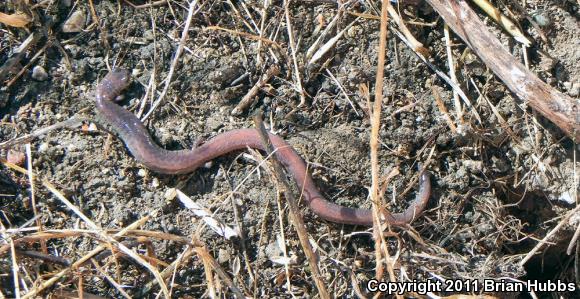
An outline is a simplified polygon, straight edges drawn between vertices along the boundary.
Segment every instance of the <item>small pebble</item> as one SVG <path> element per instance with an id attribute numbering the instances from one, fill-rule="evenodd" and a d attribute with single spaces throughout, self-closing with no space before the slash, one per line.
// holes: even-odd
<path id="1" fill-rule="evenodd" d="M 139 171 L 138 171 L 137 175 L 141 177 L 145 177 L 147 175 L 147 171 L 144 169 L 139 169 Z"/>
<path id="2" fill-rule="evenodd" d="M 576 84 L 572 84 L 572 86 L 569 90 L 568 93 L 571 97 L 575 97 L 579 96 L 580 92 L 580 83 L 574 83 Z"/>
<path id="3" fill-rule="evenodd" d="M 7 154 L 6 160 L 11 163 L 16 165 L 23 166 L 26 159 L 26 158 L 25 154 L 19 151 L 17 151 L 10 149 Z"/>
<path id="4" fill-rule="evenodd" d="M 142 70 L 138 69 L 134 68 L 136 69 L 132 69 L 131 72 L 131 77 L 136 77 L 140 76 L 143 72 Z"/>
<path id="5" fill-rule="evenodd" d="M 223 264 L 229 261 L 231 257 L 231 256 L 230 252 L 224 249 L 219 249 L 218 254 L 218 262 L 221 264 Z"/>
<path id="6" fill-rule="evenodd" d="M 68 44 L 70 45 L 65 45 L 64 47 L 70 55 L 74 58 L 79 58 L 79 57 L 82 52 L 82 50 L 80 46 L 74 45 Z"/>
<path id="7" fill-rule="evenodd" d="M 565 202 L 568 204 L 574 204 L 575 202 L 575 196 L 571 196 L 574 194 L 573 190 L 568 190 L 570 191 L 563 192 L 558 198 L 558 200 Z"/>
<path id="8" fill-rule="evenodd" d="M 579 213 L 575 213 L 571 218 L 570 216 L 569 224 L 573 227 L 577 227 L 580 222 L 580 215 Z"/>
<path id="9" fill-rule="evenodd" d="M 146 40 L 153 41 L 155 38 L 154 34 L 152 30 L 148 30 L 144 32 L 143 36 Z"/>
<path id="10" fill-rule="evenodd" d="M 462 163 L 463 166 L 467 168 L 472 172 L 478 172 L 482 170 L 483 168 L 483 163 L 482 161 L 472 160 L 463 160 Z"/>
<path id="11" fill-rule="evenodd" d="M 89 132 L 94 132 L 98 131 L 98 129 L 95 123 L 91 123 L 87 126 L 89 127 L 87 128 Z"/>
<path id="12" fill-rule="evenodd" d="M 89 132 L 89 125 L 85 124 L 82 124 L 81 129 L 82 132 L 85 133 Z"/>
<path id="13" fill-rule="evenodd" d="M 48 75 L 45 69 L 41 66 L 38 66 L 38 65 L 34 67 L 32 71 L 32 78 L 35 80 L 40 81 L 44 81 L 48 79 Z"/>
<path id="14" fill-rule="evenodd" d="M 160 185 L 159 180 L 157 178 L 153 178 L 152 183 L 151 181 L 151 186 L 154 188 L 158 188 Z"/>
<path id="15" fill-rule="evenodd" d="M 73 13 L 65 22 L 62 27 L 62 31 L 66 33 L 74 33 L 82 31 L 84 27 L 86 20 L 84 12 L 82 10 L 78 10 Z"/>
<path id="16" fill-rule="evenodd" d="M 543 55 L 542 54 L 541 59 L 539 65 L 541 68 L 543 70 L 547 72 L 552 70 L 556 64 L 557 62 L 557 60 L 547 56 Z"/>
<path id="17" fill-rule="evenodd" d="M 170 201 L 174 199 L 176 197 L 177 193 L 175 188 L 171 188 L 167 189 L 164 195 L 164 197 L 166 201 Z"/>
<path id="18" fill-rule="evenodd" d="M 46 152 L 48 150 L 49 146 L 49 144 L 45 142 L 45 143 L 40 144 L 39 148 L 38 149 L 39 152 Z"/>
<path id="19" fill-rule="evenodd" d="M 70 143 L 67 147 L 67 151 L 72 152 L 74 152 L 78 150 L 78 145 L 74 143 Z"/>
<path id="20" fill-rule="evenodd" d="M 363 259 L 358 258 L 354 260 L 354 264 L 356 268 L 361 268 L 363 267 L 365 263 Z"/>
<path id="21" fill-rule="evenodd" d="M 535 22 L 541 27 L 547 27 L 551 25 L 551 20 L 548 14 L 544 11 L 543 11 L 536 14 L 532 17 Z"/>
<path id="22" fill-rule="evenodd" d="M 572 86 L 572 83 L 570 82 L 564 82 L 563 85 L 566 90 L 571 90 Z"/>

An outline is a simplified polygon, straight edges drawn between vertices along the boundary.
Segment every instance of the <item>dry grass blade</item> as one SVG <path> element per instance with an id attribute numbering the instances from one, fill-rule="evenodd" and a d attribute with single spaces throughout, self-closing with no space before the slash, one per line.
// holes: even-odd
<path id="1" fill-rule="evenodd" d="M 285 175 L 279 162 L 273 154 L 274 150 L 260 116 L 255 116 L 254 119 L 255 124 L 265 146 L 266 151 L 270 157 L 272 155 L 272 162 L 274 170 L 274 174 L 277 180 L 280 184 L 283 190 L 282 190 L 287 200 L 288 205 L 290 208 L 290 215 L 294 226 L 299 237 L 300 242 L 308 261 L 312 275 L 312 276 L 321 298 L 325 299 L 330 297 L 322 278 L 318 264 L 318 258 L 310 242 L 309 236 L 306 230 L 303 218 L 301 216 L 296 199 L 291 191 L 289 183 Z"/>
<path id="2" fill-rule="evenodd" d="M 194 251 L 193 246 L 188 246 L 183 253 L 179 255 L 179 257 L 175 259 L 172 263 L 161 272 L 161 276 L 165 279 L 171 274 L 175 274 L 177 270 L 179 265 L 185 260 L 189 259 L 193 255 Z M 138 298 L 143 297 L 157 284 L 157 280 L 153 280 L 148 283 L 137 293 L 135 297 Z M 198 241 L 194 243 L 199 243 Z"/>
<path id="3" fill-rule="evenodd" d="M 124 0 L 124 2 L 136 9 L 140 9 L 154 7 L 165 5 L 166 5 L 168 1 L 166 0 L 160 0 L 145 4 L 140 5 L 136 5 L 132 3 L 132 2 L 128 0 Z"/>
<path id="4" fill-rule="evenodd" d="M 93 0 L 89 0 L 88 2 L 92 18 L 92 20 L 96 25 L 101 33 L 102 32 L 103 32 L 100 21 L 94 6 L 93 4 Z M 107 35 L 102 33 L 99 36 L 101 40 L 103 46 L 105 46 L 109 50 L 110 46 L 107 40 Z"/>
<path id="5" fill-rule="evenodd" d="M 282 253 L 282 257 L 277 261 L 271 258 L 272 262 L 278 263 L 283 265 L 285 274 L 286 286 L 292 296 L 294 296 L 292 289 L 292 284 L 290 280 L 291 276 L 290 265 L 291 258 L 288 255 L 287 244 L 287 240 L 285 232 L 285 223 L 283 218 L 284 210 L 282 200 L 281 192 L 277 192 L 277 197 L 276 195 L 278 221 L 280 228 L 280 233 L 277 237 L 277 243 Z"/>
<path id="6" fill-rule="evenodd" d="M 207 284 L 207 288 L 209 292 L 209 297 L 212 298 L 218 298 L 218 296 L 216 290 L 216 284 L 214 278 L 213 272 L 212 271 L 212 267 L 207 258 L 202 257 L 201 259 L 204 266 L 204 270 L 206 282 Z"/>
<path id="7" fill-rule="evenodd" d="M 260 41 L 264 43 L 272 46 L 278 49 L 282 47 L 279 44 L 272 40 L 251 34 L 234 30 L 229 29 L 218 26 L 209 26 L 204 28 L 204 30 L 217 30 L 226 32 L 232 34 L 238 35 L 240 36 L 248 39 Z"/>
<path id="8" fill-rule="evenodd" d="M 474 79 L 470 79 L 470 81 L 477 92 L 486 102 L 489 106 L 492 112 L 496 117 L 500 124 L 500 125 L 512 139 L 516 144 L 521 144 L 520 138 L 512 131 L 504 117 L 501 114 L 495 105 L 493 105 L 489 99 L 483 94 L 482 94 L 477 86 L 473 80 Z"/>
<path id="9" fill-rule="evenodd" d="M 16 298 L 20 298 L 20 285 L 19 272 L 19 268 L 16 256 L 16 252 L 13 240 L 11 238 L 10 240 L 11 258 L 12 264 L 12 268 L 14 287 L 14 293 L 16 296 Z"/>
<path id="10" fill-rule="evenodd" d="M 73 128 L 78 126 L 82 124 L 86 119 L 74 116 L 69 119 L 57 123 L 49 126 L 45 128 L 39 129 L 29 134 L 9 140 L 0 143 L 0 149 L 4 149 L 9 148 L 15 145 L 20 144 L 31 141 L 48 133 L 52 131 L 57 130 L 61 128 Z"/>
<path id="11" fill-rule="evenodd" d="M 103 270 L 98 263 L 98 262 L 93 259 L 91 261 L 93 265 L 102 276 L 113 285 L 116 290 L 125 298 L 131 298 L 131 296 L 124 291 L 122 286 L 118 283 Z"/>
<path id="12" fill-rule="evenodd" d="M 335 83 L 338 87 L 341 92 L 345 97 L 349 103 L 349 104 L 357 116 L 361 116 L 360 115 L 347 92 L 343 85 L 339 82 L 337 78 L 331 73 L 329 69 L 326 69 L 326 72 L 328 75 Z"/>
<path id="13" fill-rule="evenodd" d="M 56 239 L 69 237 L 88 236 L 97 236 L 99 235 L 92 230 L 76 229 L 68 229 L 64 230 L 46 230 L 41 233 L 37 233 L 21 237 L 13 240 L 16 246 L 25 243 L 32 243 L 44 240 Z M 180 236 L 161 232 L 131 229 L 129 230 L 124 230 L 123 236 L 142 237 L 154 238 L 158 239 L 176 242 L 180 244 L 189 244 L 190 242 L 187 238 Z M 9 245 L 4 245 L 0 247 L 0 256 L 9 250 Z M 117 234 L 121 231 L 117 229 L 118 230 L 107 230 L 107 233 L 113 233 Z M 13 230 L 5 230 L 4 232 L 12 233 L 15 231 Z M 29 230 L 36 230 L 36 228 L 32 228 Z M 18 230 L 21 232 L 25 230 Z M 8 237 L 4 238 L 8 240 Z"/>
<path id="14" fill-rule="evenodd" d="M 155 110 L 161 103 L 166 95 L 168 90 L 176 68 L 177 64 L 185 46 L 185 42 L 189 34 L 189 30 L 198 0 L 193 0 L 189 5 L 188 9 L 188 13 L 181 36 L 179 43 L 174 56 L 167 76 L 165 79 L 165 85 L 163 90 L 161 94 L 157 100 L 153 104 L 150 109 L 142 119 L 142 121 L 146 120 Z"/>
<path id="15" fill-rule="evenodd" d="M 80 298 L 87 299 L 106 299 L 106 297 L 103 297 L 95 295 L 90 293 L 84 292 L 79 292 L 78 290 L 66 289 L 58 289 L 60 290 L 55 290 L 52 297 L 50 298 L 67 299 L 76 299 Z"/>
<path id="16" fill-rule="evenodd" d="M 357 18 L 349 24 L 341 31 L 331 38 L 314 53 L 308 63 L 309 65 L 317 63 L 328 51 L 330 51 L 343 36 L 360 18 Z M 326 36 L 327 30 L 334 27 L 333 26 L 338 18 L 338 14 L 337 16 L 326 29 L 321 35 L 315 42 L 307 52 L 307 57 L 309 57 L 309 52 L 313 50 L 313 47 L 317 46 L 322 37 Z"/>
<path id="17" fill-rule="evenodd" d="M 262 65 L 264 61 L 263 60 L 262 55 L 260 55 L 262 47 L 262 40 L 265 30 L 266 21 L 268 16 L 268 9 L 271 3 L 272 2 L 265 0 L 267 1 L 263 1 L 262 9 L 261 12 L 260 27 L 259 31 L 260 35 L 260 39 L 258 42 L 257 48 L 258 50 L 256 56 L 257 66 L 261 66 Z"/>
<path id="18" fill-rule="evenodd" d="M 551 231 L 531 250 L 525 256 L 519 263 L 520 266 L 524 266 L 535 254 L 537 252 L 546 244 L 549 242 L 550 238 L 556 234 L 565 224 L 568 224 L 568 222 L 572 216 L 577 215 L 580 211 L 580 205 L 577 205 L 573 210 L 569 211 Z"/>
<path id="19" fill-rule="evenodd" d="M 328 23 L 324 30 L 320 33 L 318 37 L 312 44 L 308 49 L 306 52 L 305 59 L 310 61 L 309 64 L 313 63 L 312 62 L 311 56 L 312 58 L 314 54 L 315 53 L 319 52 L 321 47 L 320 46 L 322 43 L 324 39 L 328 34 L 336 25 L 338 20 L 341 15 L 342 14 L 336 14 L 329 24 Z"/>
<path id="20" fill-rule="evenodd" d="M 424 56 L 417 52 L 415 52 L 421 61 L 424 63 L 432 70 L 453 89 L 453 91 L 457 93 L 464 102 L 467 107 L 471 109 L 470 111 L 473 115 L 478 121 L 480 123 L 482 122 L 477 110 L 475 110 L 469 99 L 458 84 L 457 84 L 448 76 L 436 66 L 432 63 L 427 60 Z M 403 35 L 403 34 L 395 30 L 395 34 L 410 48 L 412 49 L 412 45 L 410 43 Z"/>
<path id="21" fill-rule="evenodd" d="M 75 206 L 58 190 L 49 182 L 43 179 L 43 185 L 57 197 L 62 202 L 86 223 L 91 228 L 99 232 L 99 234 L 103 240 L 112 244 L 125 254 L 133 259 L 152 273 L 157 279 L 163 293 L 166 298 L 171 298 L 167 286 L 156 268 L 133 251 L 107 234 Z"/>
<path id="22" fill-rule="evenodd" d="M 292 26 L 292 21 L 290 17 L 290 10 L 289 6 L 290 2 L 289 0 L 284 0 L 284 11 L 286 23 L 287 33 L 288 31 L 288 40 L 290 47 L 291 51 L 292 63 L 294 68 L 295 82 L 296 88 L 299 94 L 300 98 L 300 102 L 298 108 L 304 106 L 306 102 L 305 92 L 302 85 L 302 81 L 300 73 L 300 69 L 298 65 L 298 61 L 296 55 L 297 50 L 296 49 L 297 46 L 295 42 L 294 34 Z"/>
<path id="23" fill-rule="evenodd" d="M 233 237 L 237 237 L 238 233 L 235 230 L 219 221 L 209 211 L 192 200 L 189 197 L 179 190 L 176 190 L 178 198 L 188 209 L 192 210 L 195 215 L 202 218 L 203 221 L 215 232 L 219 235 L 229 240 Z"/>
<path id="24" fill-rule="evenodd" d="M 215 271 L 218 275 L 232 291 L 236 297 L 241 299 L 245 298 L 244 294 L 241 291 L 234 283 L 228 275 L 219 264 L 208 251 L 205 246 L 199 246 L 194 248 L 195 252 L 203 259 L 204 263 L 209 266 L 211 270 Z"/>
<path id="25" fill-rule="evenodd" d="M 41 184 L 50 191 L 70 209 L 85 222 L 88 226 L 97 231 L 102 239 L 118 247 L 121 251 L 129 256 L 146 268 L 151 271 L 158 281 L 166 298 L 170 298 L 169 292 L 165 284 L 158 271 L 150 264 L 138 255 L 124 245 L 118 242 L 112 237 L 107 234 L 67 199 L 63 196 L 61 192 L 56 189 L 50 182 L 43 180 Z M 101 245 L 86 256 L 86 259 L 82 259 L 76 262 L 69 268 L 62 271 L 52 278 L 33 289 L 30 292 L 23 296 L 23 298 L 31 298 L 35 296 L 40 292 L 56 282 L 61 277 L 65 275 L 71 268 L 75 268 L 79 265 L 85 262 L 93 256 L 107 247 Z M 1 159 L 0 162 L 7 166 L 24 174 L 28 174 L 28 171 L 18 166 Z M 33 173 L 29 174 L 32 180 L 36 179 Z M 117 236 L 122 233 L 124 234 L 127 230 L 124 230 L 114 236 Z M 136 228 L 138 226 L 132 226 L 130 229 Z M 148 217 L 144 217 L 143 219 L 148 219 Z"/>
<path id="26" fill-rule="evenodd" d="M 458 84 L 458 82 L 455 71 L 455 64 L 453 58 L 453 52 L 451 48 L 451 40 L 449 32 L 449 28 L 445 23 L 444 30 L 445 42 L 446 46 L 447 58 L 449 70 L 449 75 L 452 81 L 456 84 Z M 453 94 L 454 106 L 456 113 L 456 118 L 458 122 L 463 122 L 463 112 L 460 100 L 458 94 L 454 89 Z"/>
<path id="27" fill-rule="evenodd" d="M 36 200 L 35 184 L 32 173 L 33 173 L 32 168 L 33 163 L 32 162 L 32 156 L 30 143 L 27 143 L 25 147 L 26 149 L 27 162 L 28 172 L 27 170 L 30 189 L 30 198 L 32 205 L 33 213 L 36 219 L 36 224 L 38 228 L 38 232 L 42 233 L 43 229 L 41 217 L 40 219 L 39 215 Z M 40 241 L 43 254 L 48 252 L 45 241 Z"/>
<path id="28" fill-rule="evenodd" d="M 570 242 L 566 252 L 569 256 L 570 255 L 573 253 L 574 248 L 578 246 L 578 244 L 577 243 L 580 236 L 580 223 L 577 227 L 575 232 Z"/>
<path id="29" fill-rule="evenodd" d="M 424 47 L 422 43 L 417 40 L 412 34 L 406 26 L 402 19 L 392 5 L 389 4 L 387 9 L 391 17 L 399 27 L 401 31 L 410 43 L 412 50 L 419 53 L 425 57 L 429 57 L 430 53 L 428 49 Z"/>
<path id="30" fill-rule="evenodd" d="M 49 279 L 34 287 L 26 294 L 21 298 L 34 298 L 41 292 L 50 287 L 63 277 L 73 270 L 77 268 L 85 263 L 105 249 L 107 249 L 107 245 L 99 245 L 94 249 L 78 260 L 69 267 L 59 272 Z M 149 220 L 150 216 L 146 216 L 133 223 L 128 226 L 114 235 L 113 237 L 117 237 L 125 235 L 129 231 L 137 228 L 145 224 Z"/>
<path id="31" fill-rule="evenodd" d="M 473 2 L 486 12 L 486 14 L 499 24 L 508 32 L 513 36 L 515 40 L 521 43 L 527 47 L 531 46 L 532 42 L 527 38 L 515 23 L 504 15 L 495 7 L 487 0 L 472 0 Z"/>

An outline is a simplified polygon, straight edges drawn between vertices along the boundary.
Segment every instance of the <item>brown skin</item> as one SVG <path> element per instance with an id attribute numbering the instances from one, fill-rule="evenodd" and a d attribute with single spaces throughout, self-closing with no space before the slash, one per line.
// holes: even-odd
<path id="1" fill-rule="evenodd" d="M 104 119 L 119 135 L 135 159 L 150 169 L 164 174 L 177 174 L 191 172 L 213 159 L 231 152 L 251 148 L 264 151 L 264 147 L 257 129 L 236 129 L 218 135 L 195 149 L 189 150 L 168 151 L 158 146 L 151 138 L 147 130 L 136 116 L 112 101 L 127 87 L 130 81 L 130 74 L 125 70 L 116 69 L 106 75 L 97 87 L 96 94 L 96 106 L 99 113 Z M 276 157 L 293 177 L 298 187 L 303 193 L 303 199 L 316 214 L 326 220 L 339 223 L 372 226 L 373 222 L 371 210 L 348 208 L 330 202 L 321 195 L 307 171 L 306 164 L 292 146 L 276 135 L 268 134 L 275 150 Z M 397 226 L 404 226 L 410 223 L 420 215 L 426 207 L 431 191 L 430 174 L 424 170 L 420 177 L 420 187 L 416 198 L 403 213 L 391 214 L 386 212 L 384 216 L 386 223 Z"/>

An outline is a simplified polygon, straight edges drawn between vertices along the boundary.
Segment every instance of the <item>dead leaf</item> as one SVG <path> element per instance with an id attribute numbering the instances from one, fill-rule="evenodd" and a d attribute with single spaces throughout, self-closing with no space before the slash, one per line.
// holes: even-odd
<path id="1" fill-rule="evenodd" d="M 22 13 L 9 14 L 5 14 L 0 12 L 0 22 L 5 24 L 9 26 L 18 27 L 25 27 L 31 20 L 26 14 Z"/>

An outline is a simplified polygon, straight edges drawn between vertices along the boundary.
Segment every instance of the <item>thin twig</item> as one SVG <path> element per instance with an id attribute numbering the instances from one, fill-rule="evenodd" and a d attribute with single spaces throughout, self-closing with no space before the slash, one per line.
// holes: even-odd
<path id="1" fill-rule="evenodd" d="M 289 6 L 291 1 L 287 0 L 284 0 L 284 10 L 286 22 L 286 26 L 288 34 L 288 43 L 289 41 L 292 57 L 292 61 L 294 69 L 296 87 L 300 97 L 300 102 L 298 108 L 304 106 L 306 102 L 305 92 L 302 85 L 302 80 L 300 74 L 300 70 L 298 66 L 298 63 L 296 55 L 296 47 L 293 29 L 292 28 L 292 21 L 290 17 L 290 8 Z"/>
<path id="2" fill-rule="evenodd" d="M 388 5 L 387 9 L 390 15 L 394 22 L 398 25 L 400 30 L 410 43 L 413 51 L 417 52 L 426 57 L 430 57 L 430 53 L 428 49 L 424 47 L 424 45 L 415 38 L 407 27 L 402 19 L 392 5 Z"/>
<path id="3" fill-rule="evenodd" d="M 451 132 L 455 134 L 457 132 L 457 128 L 454 123 L 450 116 L 448 111 L 443 101 L 440 96 L 439 92 L 437 91 L 437 87 L 433 86 L 431 86 L 432 95 L 434 99 L 437 106 L 442 114 L 448 125 L 451 131 Z"/>
<path id="4" fill-rule="evenodd" d="M 131 2 L 127 0 L 124 0 L 124 2 L 128 4 L 134 8 L 137 9 L 149 8 L 154 7 L 161 6 L 167 4 L 167 0 L 160 0 L 145 4 L 137 5 L 136 5 Z"/>
<path id="5" fill-rule="evenodd" d="M 577 227 L 575 232 L 568 246 L 566 253 L 569 255 L 571 255 L 574 248 L 578 245 L 577 242 L 580 236 L 580 223 Z"/>
<path id="6" fill-rule="evenodd" d="M 100 237 L 105 241 L 117 247 L 121 251 L 149 270 L 155 277 L 157 279 L 163 293 L 166 298 L 170 298 L 169 290 L 156 268 L 133 251 L 107 234 L 95 223 L 74 205 L 58 190 L 47 180 L 43 180 L 43 185 L 50 191 L 63 203 L 88 225 L 91 229 L 101 232 Z"/>
<path id="7" fill-rule="evenodd" d="M 379 40 L 377 71 L 375 85 L 375 99 L 371 115 L 370 156 L 371 154 L 371 173 L 372 181 L 370 195 L 372 204 L 373 216 L 373 237 L 375 242 L 376 270 L 376 277 L 380 282 L 384 276 L 383 261 L 383 257 L 386 261 L 387 269 L 391 281 L 396 281 L 389 254 L 381 227 L 380 215 L 382 210 L 380 205 L 382 201 L 381 196 L 379 192 L 380 184 L 378 160 L 378 156 L 380 121 L 383 98 L 383 90 L 384 68 L 386 58 L 386 54 L 388 14 L 388 7 L 391 4 L 387 1 L 382 1 Z"/>
<path id="8" fill-rule="evenodd" d="M 69 119 L 37 130 L 29 134 L 19 137 L 0 143 L 0 149 L 5 149 L 10 148 L 16 145 L 26 143 L 32 141 L 32 140 L 41 136 L 51 131 L 65 127 L 72 128 L 82 124 L 84 121 L 88 121 L 90 119 L 86 118 L 77 117 L 73 117 Z"/>
<path id="9" fill-rule="evenodd" d="M 163 100 L 168 91 L 174 73 L 178 62 L 184 48 L 185 42 L 187 39 L 190 27 L 195 10 L 194 9 L 197 4 L 198 0 L 194 0 L 189 4 L 188 13 L 181 36 L 177 49 L 172 62 L 167 76 L 165 79 L 165 85 L 163 90 L 161 94 L 157 100 L 153 104 L 150 109 L 142 119 L 142 121 L 146 120 L 154 111 L 160 104 Z"/>
<path id="10" fill-rule="evenodd" d="M 276 43 L 276 42 L 264 37 L 258 36 L 244 32 L 242 32 L 225 28 L 218 26 L 209 26 L 204 28 L 204 30 L 218 30 L 230 33 L 230 34 L 234 34 L 248 39 L 260 41 L 264 43 L 279 49 L 281 48 L 280 44 Z"/>
<path id="11" fill-rule="evenodd" d="M 107 31 L 103 30 L 102 29 L 101 24 L 99 20 L 99 18 L 93 4 L 93 0 L 88 0 L 91 14 L 93 19 L 93 23 L 96 24 L 97 27 L 99 31 L 99 36 L 103 45 L 106 49 L 110 49 L 110 46 L 108 41 L 107 40 Z"/>
<path id="12" fill-rule="evenodd" d="M 273 76 L 277 76 L 280 72 L 280 68 L 276 65 L 272 65 L 262 76 L 254 85 L 248 92 L 240 101 L 238 104 L 231 112 L 232 115 L 239 115 L 243 113 L 249 106 L 257 100 L 256 95 L 261 88 L 270 81 Z"/>
<path id="13" fill-rule="evenodd" d="M 524 66 L 509 53 L 497 38 L 486 27 L 476 14 L 465 1 L 447 0 L 426 0 L 442 17 L 445 21 L 466 43 L 481 59 L 507 86 L 521 100 L 550 120 L 574 140 L 580 140 L 580 110 L 577 101 L 565 95 L 542 81 L 533 73 Z"/>
<path id="14" fill-rule="evenodd" d="M 289 183 L 276 156 L 271 154 L 275 152 L 275 151 L 269 139 L 268 134 L 263 124 L 260 116 L 256 115 L 254 118 L 254 122 L 261 137 L 267 153 L 273 157 L 271 160 L 274 170 L 274 174 L 277 180 L 280 184 L 282 188 L 290 209 L 290 215 L 294 226 L 297 232 L 302 247 L 309 263 L 312 276 L 321 298 L 325 299 L 330 297 L 322 278 L 318 264 L 318 257 L 313 248 L 309 239 L 309 235 L 306 230 L 303 218 L 301 217 L 296 198 L 291 191 Z"/>
<path id="15" fill-rule="evenodd" d="M 104 276 L 107 281 L 109 281 L 118 292 L 125 298 L 131 298 L 131 296 L 124 291 L 122 286 L 106 273 L 106 271 L 102 269 L 96 260 L 92 259 L 91 261 L 96 270 L 103 276 Z"/>

